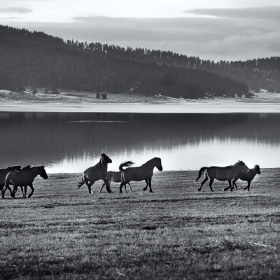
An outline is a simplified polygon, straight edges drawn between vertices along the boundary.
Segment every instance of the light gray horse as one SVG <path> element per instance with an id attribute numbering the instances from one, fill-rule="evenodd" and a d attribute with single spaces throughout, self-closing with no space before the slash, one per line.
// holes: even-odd
<path id="1" fill-rule="evenodd" d="M 107 174 L 107 178 L 109 186 L 111 186 L 111 183 L 112 181 L 118 183 L 122 182 L 121 177 L 121 171 L 108 171 Z M 100 190 L 100 192 L 101 192 L 103 188 L 106 184 L 104 182 Z M 132 189 L 130 183 L 128 183 L 129 186 L 131 191 L 132 191 Z M 125 186 L 125 190 L 127 193 L 126 184 Z"/>
<path id="2" fill-rule="evenodd" d="M 239 161 L 232 165 L 224 167 L 210 166 L 212 167 L 202 167 L 199 171 L 198 178 L 195 180 L 198 181 L 204 171 L 204 178 L 198 191 L 201 191 L 203 184 L 210 178 L 209 186 L 212 192 L 213 192 L 212 186 L 214 179 L 216 179 L 220 181 L 228 181 L 229 185 L 228 187 L 223 190 L 226 190 L 230 188 L 232 191 L 231 179 L 232 181 L 234 177 L 238 172 L 242 171 L 246 172 L 250 170 L 249 169 L 243 161 Z"/>
<path id="3" fill-rule="evenodd" d="M 161 159 L 157 157 L 155 157 L 139 167 L 129 167 L 135 163 L 128 161 L 127 161 L 123 163 L 119 166 L 119 169 L 122 173 L 122 182 L 120 186 L 120 193 L 122 193 L 122 187 L 127 184 L 131 181 L 140 181 L 145 180 L 147 185 L 146 186 L 143 190 L 146 191 L 149 185 L 150 191 L 151 193 L 152 191 L 151 182 L 153 174 L 153 170 L 155 166 L 159 171 L 163 170 Z M 129 168 L 124 169 L 122 168 L 124 167 L 128 167 Z"/>

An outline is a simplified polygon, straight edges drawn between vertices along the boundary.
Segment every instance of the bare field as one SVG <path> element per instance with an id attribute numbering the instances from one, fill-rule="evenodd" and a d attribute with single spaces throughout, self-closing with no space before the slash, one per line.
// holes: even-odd
<path id="1" fill-rule="evenodd" d="M 5 199 L 0 201 L 1 212 L 0 229 L 1 250 L 0 255 L 0 279 L 7 279 L 279 279 L 280 271 L 280 185 L 279 177 L 280 169 L 263 169 L 261 175 L 257 175 L 252 183 L 250 192 L 242 190 L 247 184 L 237 181 L 239 188 L 231 192 L 223 192 L 224 182 L 213 182 L 214 194 L 206 184 L 201 192 L 197 192 L 200 182 L 195 182 L 197 171 L 165 171 L 155 173 L 152 181 L 154 193 L 143 192 L 144 182 L 131 182 L 133 192 L 119 194 L 118 184 L 112 183 L 113 195 L 106 192 L 99 193 L 102 182 L 97 182 L 93 187 L 94 195 L 89 195 L 86 186 L 76 189 L 76 184 L 82 174 L 50 174 L 49 179 L 36 178 L 34 196 L 28 199 L 22 199 L 19 191 L 16 199 L 10 199 L 8 192 Z"/>

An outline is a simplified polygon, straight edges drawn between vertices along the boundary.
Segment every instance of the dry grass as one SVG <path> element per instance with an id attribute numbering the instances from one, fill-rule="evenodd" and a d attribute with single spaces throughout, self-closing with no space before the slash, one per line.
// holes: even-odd
<path id="1" fill-rule="evenodd" d="M 251 191 L 244 191 L 241 187 L 242 183 L 238 181 L 239 189 L 232 192 L 223 192 L 224 183 L 214 182 L 214 194 L 206 185 L 199 194 L 197 190 L 199 183 L 194 182 L 198 171 L 161 172 L 154 175 L 153 185 L 154 193 L 142 192 L 144 182 L 132 183 L 133 192 L 119 194 L 118 185 L 112 186 L 114 193 L 98 192 L 102 182 L 97 182 L 94 195 L 89 195 L 86 187 L 76 190 L 76 183 L 80 178 L 81 174 L 60 174 L 50 175 L 48 180 L 36 179 L 34 196 L 29 199 L 21 199 L 18 192 L 15 200 L 8 197 L 0 202 L 1 211 L 0 230 L 0 279 L 7 279 L 185 279 L 279 279 L 280 271 L 280 199 L 279 169 L 266 169 L 252 182 Z"/>

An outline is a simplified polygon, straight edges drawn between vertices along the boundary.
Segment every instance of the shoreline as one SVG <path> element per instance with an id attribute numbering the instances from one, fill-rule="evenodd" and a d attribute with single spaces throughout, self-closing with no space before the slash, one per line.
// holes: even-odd
<path id="1" fill-rule="evenodd" d="M 280 113 L 280 103 L 259 103 L 223 102 L 219 103 L 215 102 L 203 103 L 194 102 L 192 103 L 181 103 L 177 104 L 165 103 L 160 104 L 140 103 L 93 103 L 87 104 L 51 103 L 36 103 L 28 104 L 24 103 L 18 104 L 8 104 L 0 105 L 0 112 L 51 112 L 56 113 L 60 112 L 64 113 L 71 112 L 106 113 Z"/>
<path id="2" fill-rule="evenodd" d="M 79 93 L 72 93 L 68 92 L 55 95 L 47 94 L 32 95 L 28 94 L 21 95 L 15 94 L 2 95 L 0 99 L 0 112 L 48 112 L 56 113 L 60 112 L 65 113 L 69 112 L 76 113 L 82 112 L 93 113 L 211 113 L 280 113 L 280 93 L 257 93 L 254 98 L 247 99 L 245 98 L 227 98 L 205 99 L 192 100 L 180 99 L 166 97 L 144 96 L 124 94 L 109 94 L 107 100 L 97 99 L 91 94 L 86 95 Z"/>

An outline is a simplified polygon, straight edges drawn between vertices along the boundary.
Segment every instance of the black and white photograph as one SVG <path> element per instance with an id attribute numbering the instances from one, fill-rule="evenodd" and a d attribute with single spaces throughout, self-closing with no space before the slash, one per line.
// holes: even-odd
<path id="1" fill-rule="evenodd" d="M 222 279 L 280 279 L 280 0 L 102 0 L 0 0 L 0 279 L 34 280 L 111 279 Z"/>

